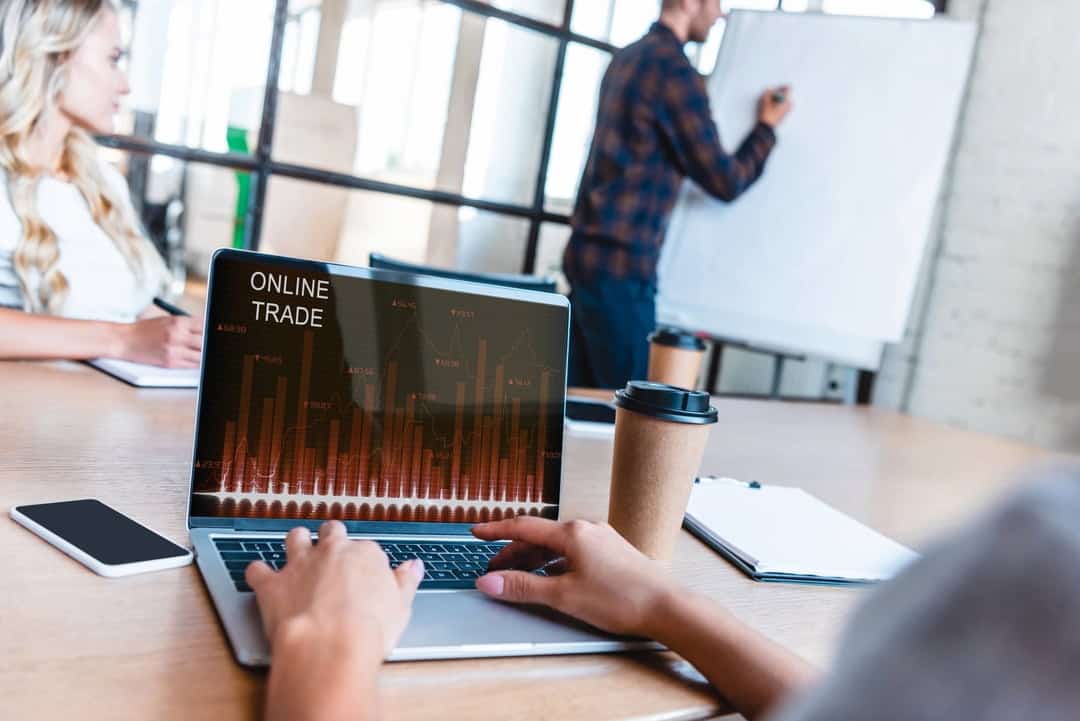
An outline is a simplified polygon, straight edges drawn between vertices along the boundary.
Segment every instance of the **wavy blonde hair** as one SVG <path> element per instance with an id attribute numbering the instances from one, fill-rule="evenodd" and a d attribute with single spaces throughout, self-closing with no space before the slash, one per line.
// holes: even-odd
<path id="1" fill-rule="evenodd" d="M 28 161 L 24 145 L 48 109 L 55 107 L 66 83 L 66 58 L 82 44 L 102 13 L 115 10 L 109 0 L 0 0 L 0 5 L 6 5 L 0 23 L 0 166 L 6 173 L 9 199 L 23 230 L 12 260 L 22 288 L 25 310 L 59 315 L 67 298 L 69 283 L 58 267 L 59 251 L 57 236 L 44 221 L 37 206 L 37 190 L 45 172 Z M 137 227 L 137 220 L 125 211 L 124 198 L 106 181 L 99 163 L 97 147 L 89 132 L 74 127 L 65 139 L 60 168 L 85 199 L 94 221 L 113 241 L 141 284 L 149 279 L 165 287 L 168 276 L 163 260 Z M 32 280 L 38 279 L 36 291 Z"/>

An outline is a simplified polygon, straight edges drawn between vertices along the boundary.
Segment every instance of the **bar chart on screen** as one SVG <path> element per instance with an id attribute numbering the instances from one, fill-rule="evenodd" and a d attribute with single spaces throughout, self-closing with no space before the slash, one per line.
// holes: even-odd
<path id="1" fill-rule="evenodd" d="M 564 389 L 563 370 L 554 359 L 546 359 L 531 324 L 510 326 L 491 316 L 484 303 L 444 305 L 432 312 L 430 299 L 422 312 L 414 297 L 379 298 L 379 321 L 366 344 L 349 343 L 347 330 L 336 324 L 328 330 L 264 329 L 230 322 L 212 326 L 234 355 L 237 374 L 196 454 L 196 509 L 212 509 L 214 515 L 266 518 L 339 518 L 345 520 L 475 522 L 525 514 L 553 516 L 557 502 L 562 427 L 558 422 Z"/>

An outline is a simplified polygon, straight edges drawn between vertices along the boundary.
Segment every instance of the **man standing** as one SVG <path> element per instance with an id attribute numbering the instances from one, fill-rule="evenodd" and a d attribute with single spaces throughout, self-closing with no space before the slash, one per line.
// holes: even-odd
<path id="1" fill-rule="evenodd" d="M 767 89 L 758 104 L 758 123 L 732 156 L 722 148 L 712 114 L 704 80 L 682 50 L 687 42 L 705 42 L 713 25 L 721 16 L 720 0 L 664 0 L 661 17 L 643 38 L 615 54 L 601 84 L 596 130 L 572 219 L 573 233 L 564 256 L 563 269 L 570 283 L 573 312 L 569 382 L 571 386 L 613 388 L 646 376 L 648 359 L 647 335 L 655 328 L 656 268 L 665 231 L 683 178 L 689 177 L 715 198 L 732 202 L 757 180 L 776 141 L 774 130 L 791 109 L 788 88 Z"/>

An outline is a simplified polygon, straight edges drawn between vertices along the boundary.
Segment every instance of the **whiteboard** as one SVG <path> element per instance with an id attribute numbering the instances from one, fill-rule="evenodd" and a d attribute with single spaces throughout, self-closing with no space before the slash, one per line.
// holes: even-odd
<path id="1" fill-rule="evenodd" d="M 795 108 L 778 131 L 778 143 L 759 182 L 733 204 L 715 201 L 688 180 L 677 202 L 661 256 L 658 313 L 659 321 L 761 346 L 795 351 L 876 369 L 884 343 L 902 339 L 950 152 L 977 34 L 974 23 L 938 19 L 925 21 L 738 11 L 730 17 L 709 91 L 717 124 L 730 152 L 755 125 L 757 99 L 765 87 L 791 83 Z"/>

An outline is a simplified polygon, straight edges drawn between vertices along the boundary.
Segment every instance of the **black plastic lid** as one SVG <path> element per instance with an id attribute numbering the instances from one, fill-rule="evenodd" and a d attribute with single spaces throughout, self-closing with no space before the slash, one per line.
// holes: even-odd
<path id="1" fill-rule="evenodd" d="M 704 392 L 689 390 L 662 384 L 644 381 L 632 381 L 627 384 L 626 388 L 617 392 L 615 403 L 618 407 L 665 421 L 703 425 L 716 423 L 718 419 L 718 411 L 710 405 L 710 396 Z"/>
<path id="2" fill-rule="evenodd" d="M 704 351 L 707 347 L 705 341 L 698 337 L 686 332 L 671 327 L 660 327 L 648 337 L 648 342 L 663 346 L 687 350 Z"/>

